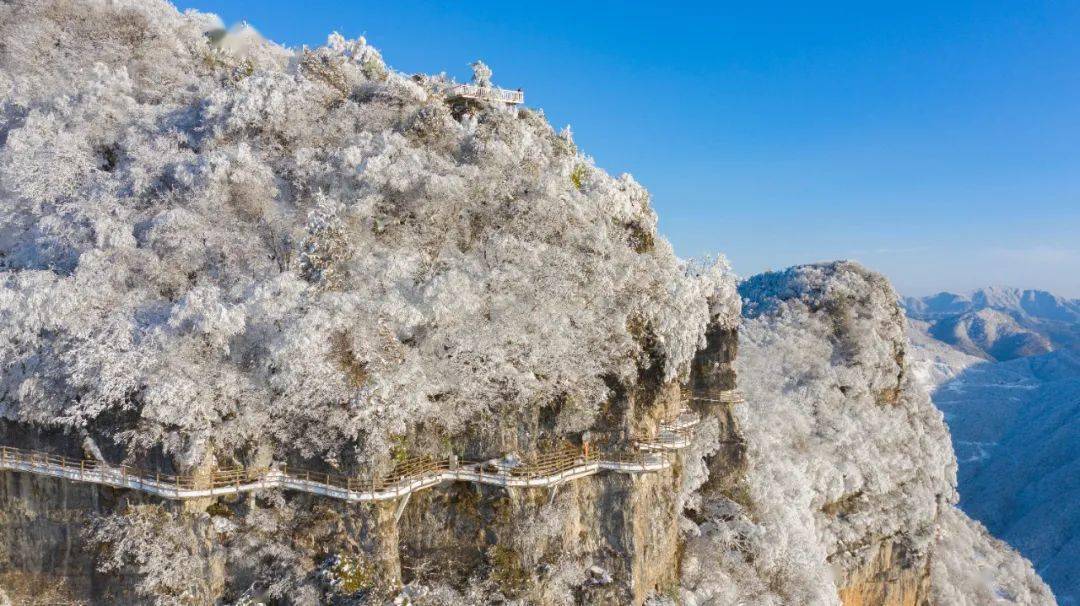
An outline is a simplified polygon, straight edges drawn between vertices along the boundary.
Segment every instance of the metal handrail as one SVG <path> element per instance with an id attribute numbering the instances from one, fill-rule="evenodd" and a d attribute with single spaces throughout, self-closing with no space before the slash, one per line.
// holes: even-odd
<path id="1" fill-rule="evenodd" d="M 524 100 L 524 93 L 520 90 L 511 90 L 494 87 L 471 84 L 460 84 L 455 86 L 451 90 L 451 95 L 466 98 L 494 100 L 510 104 L 521 104 Z"/>

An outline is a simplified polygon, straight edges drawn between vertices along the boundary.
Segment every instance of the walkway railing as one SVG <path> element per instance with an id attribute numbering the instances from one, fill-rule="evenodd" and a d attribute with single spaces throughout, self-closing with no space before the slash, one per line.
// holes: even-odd
<path id="1" fill-rule="evenodd" d="M 697 413 L 687 410 L 683 410 L 675 416 L 662 420 L 659 425 L 657 436 L 652 438 L 634 440 L 635 447 L 639 450 L 646 451 L 678 450 L 688 447 L 692 442 L 694 434 L 693 428 L 700 423 L 701 419 Z"/>
<path id="2" fill-rule="evenodd" d="M 520 90 L 511 90 L 494 87 L 473 85 L 474 84 L 462 84 L 454 86 L 451 90 L 451 96 L 473 99 L 494 101 L 510 104 L 521 104 L 524 100 L 524 93 Z"/>
<path id="3" fill-rule="evenodd" d="M 356 502 L 391 500 L 448 481 L 463 481 L 509 487 L 551 487 L 570 480 L 606 471 L 620 473 L 649 473 L 669 468 L 673 463 L 662 452 L 688 447 L 693 436 L 692 429 L 700 420 L 696 414 L 685 412 L 661 422 L 657 437 L 635 441 L 636 452 L 621 452 L 568 446 L 523 460 L 493 459 L 486 461 L 464 461 L 452 456 L 442 460 L 424 456 L 402 460 L 387 474 L 365 478 L 284 467 L 274 468 L 227 467 L 197 474 L 164 474 L 123 465 L 115 466 L 96 460 L 77 460 L 54 454 L 5 446 L 0 447 L 0 470 L 9 470 L 142 491 L 169 499 L 190 499 L 233 494 L 273 488 L 301 491 Z"/>
<path id="4" fill-rule="evenodd" d="M 745 402 L 745 399 L 740 390 L 730 389 L 732 390 L 725 390 L 713 393 L 710 397 L 700 396 L 695 396 L 691 391 L 684 392 L 684 399 L 694 401 L 701 401 L 715 403 L 736 404 Z"/>

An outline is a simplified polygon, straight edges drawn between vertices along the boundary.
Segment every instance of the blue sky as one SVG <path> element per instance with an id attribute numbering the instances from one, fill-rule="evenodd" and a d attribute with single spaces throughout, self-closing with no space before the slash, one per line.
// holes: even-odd
<path id="1" fill-rule="evenodd" d="M 904 294 L 968 289 L 987 284 L 1042 288 L 1080 298 L 1080 36 L 1080 2 L 994 2 L 898 3 L 893 7 L 868 7 L 866 3 L 718 3 L 542 2 L 326 2 L 180 0 L 177 6 L 218 13 L 227 24 L 246 19 L 268 38 L 290 46 L 321 44 L 332 30 L 352 38 L 364 34 L 394 68 L 406 72 L 447 73 L 465 81 L 470 61 L 481 58 L 494 68 L 496 84 L 525 90 L 527 105 L 543 109 L 555 126 L 572 125 L 578 145 L 611 173 L 630 172 L 651 191 L 664 233 L 683 257 L 722 251 L 742 275 L 820 260 L 851 257 L 887 274 Z"/>

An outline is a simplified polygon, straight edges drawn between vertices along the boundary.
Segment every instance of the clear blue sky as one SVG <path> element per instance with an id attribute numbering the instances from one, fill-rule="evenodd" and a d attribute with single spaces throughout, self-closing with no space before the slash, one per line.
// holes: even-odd
<path id="1" fill-rule="evenodd" d="M 869 7 L 864 3 L 655 3 L 350 1 L 330 2 L 180 0 L 179 6 L 217 13 L 229 24 L 245 19 L 267 37 L 289 46 L 321 44 L 335 30 L 349 37 L 365 35 L 392 67 L 405 72 L 447 73 L 466 81 L 470 62 L 480 57 L 494 68 L 496 84 L 525 90 L 527 105 L 543 109 L 556 127 L 571 124 L 580 147 L 611 173 L 630 172 L 651 191 L 664 233 L 683 257 L 723 251 L 743 276 L 798 263 L 852 257 L 884 273 L 906 294 L 968 289 L 988 284 L 1043 288 L 1080 298 L 1080 2 L 938 2 Z"/>

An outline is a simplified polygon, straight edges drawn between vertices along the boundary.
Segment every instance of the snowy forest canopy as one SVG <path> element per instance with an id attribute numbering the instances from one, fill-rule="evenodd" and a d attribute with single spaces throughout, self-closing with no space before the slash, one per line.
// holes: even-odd
<path id="1" fill-rule="evenodd" d="M 94 2 L 0 5 L 0 365 L 0 412 L 7 420 L 65 432 L 134 455 L 156 449 L 188 467 L 262 448 L 348 465 L 383 450 L 415 423 L 426 423 L 452 435 L 474 421 L 559 401 L 559 428 L 568 431 L 587 429 L 613 383 L 632 382 L 640 365 L 658 364 L 667 380 L 684 374 L 711 315 L 730 314 L 736 295 L 726 264 L 687 268 L 658 235 L 647 192 L 627 174 L 613 179 L 577 150 L 568 132 L 556 133 L 538 111 L 481 103 L 463 107 L 447 104 L 447 79 L 396 73 L 367 42 L 331 35 L 324 47 L 292 51 L 263 40 L 249 28 L 223 34 L 216 18 L 196 12 L 180 13 L 165 2 Z"/>

